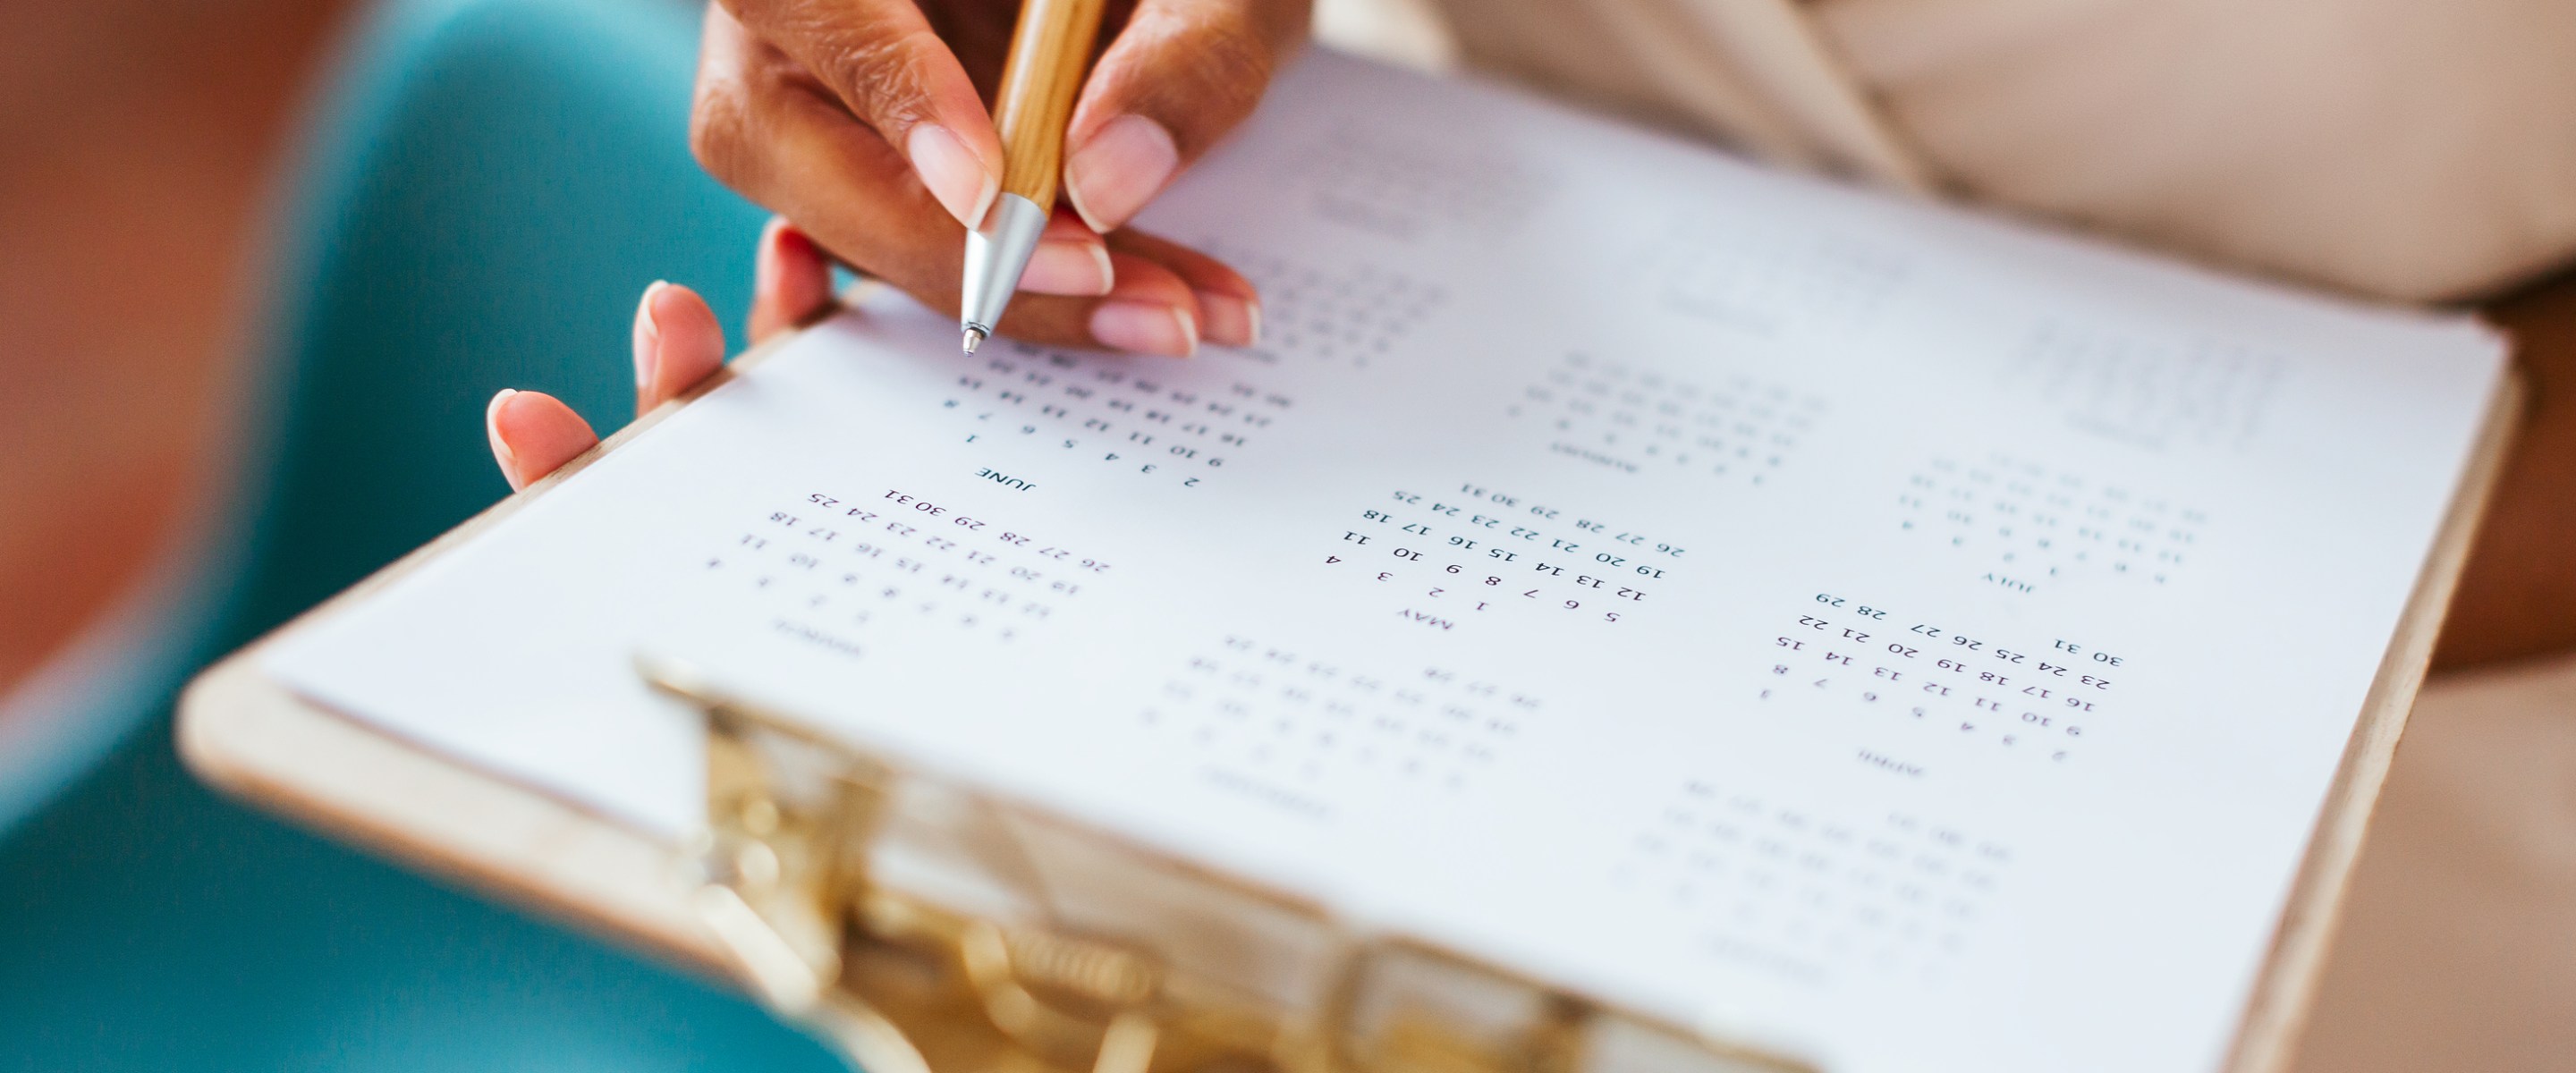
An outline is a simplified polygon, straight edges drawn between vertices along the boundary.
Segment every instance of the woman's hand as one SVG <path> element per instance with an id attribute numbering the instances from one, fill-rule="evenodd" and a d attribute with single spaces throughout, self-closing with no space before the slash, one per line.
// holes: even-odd
<path id="1" fill-rule="evenodd" d="M 1002 149 L 978 90 L 997 83 L 1018 3 L 1005 0 L 721 0 L 707 8 L 691 145 L 703 165 L 725 184 L 792 220 L 838 260 L 887 281 L 936 309 L 955 310 L 965 234 L 997 193 L 1002 172 Z M 1303 40 L 1311 0 L 1113 0 L 1108 25 L 1119 27 L 1083 86 L 1067 132 L 1063 188 L 1071 211 L 1060 209 L 1000 327 L 1002 333 L 1041 342 L 1188 356 L 1200 341 L 1248 346 L 1258 334 L 1258 294 L 1242 276 L 1206 255 L 1123 228 L 1130 218 L 1255 107 L 1277 64 Z"/>
<path id="2" fill-rule="evenodd" d="M 645 290 L 634 319 L 633 348 L 639 414 L 686 392 L 722 367 L 726 349 L 722 328 L 704 299 L 686 287 L 657 281 Z M 563 402 L 539 392 L 502 390 L 487 407 L 487 434 L 497 465 L 514 490 L 521 489 L 596 445 L 600 439 L 582 418 Z M 773 220 L 760 237 L 755 260 L 755 291 L 748 329 L 755 344 L 825 312 L 831 302 L 829 263 L 813 241 L 783 220 Z"/>

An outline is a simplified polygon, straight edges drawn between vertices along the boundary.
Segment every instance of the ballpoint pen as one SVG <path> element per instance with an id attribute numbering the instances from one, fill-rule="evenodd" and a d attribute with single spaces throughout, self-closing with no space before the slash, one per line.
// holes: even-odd
<path id="1" fill-rule="evenodd" d="M 1103 17 L 1105 0 L 1026 0 L 1019 13 L 994 108 L 996 126 L 1004 151 L 1004 176 L 999 193 L 978 225 L 967 233 L 960 312 L 963 350 L 970 354 L 993 333 L 1052 214 L 1060 179 L 1065 128 Z"/>

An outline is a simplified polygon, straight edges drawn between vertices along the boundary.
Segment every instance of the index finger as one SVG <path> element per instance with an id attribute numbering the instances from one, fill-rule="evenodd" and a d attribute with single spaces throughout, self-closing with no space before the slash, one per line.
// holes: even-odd
<path id="1" fill-rule="evenodd" d="M 723 0 L 723 6 L 761 45 L 785 52 L 857 117 L 900 151 L 943 207 L 965 225 L 974 226 L 998 191 L 1004 158 L 997 134 L 970 77 L 912 0 Z"/>

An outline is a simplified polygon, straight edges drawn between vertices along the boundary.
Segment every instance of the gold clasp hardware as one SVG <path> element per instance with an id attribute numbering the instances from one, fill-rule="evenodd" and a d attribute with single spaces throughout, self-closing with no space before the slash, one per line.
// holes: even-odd
<path id="1" fill-rule="evenodd" d="M 646 663 L 645 679 L 702 714 L 708 729 L 708 825 L 683 855 L 693 904 L 747 987 L 775 1012 L 810 1027 L 866 1073 L 1812 1073 L 1814 1066 L 1614 1009 L 1423 942 L 1354 933 L 1317 905 L 1145 849 L 1126 839 L 875 757 L 714 687 L 683 665 Z"/>

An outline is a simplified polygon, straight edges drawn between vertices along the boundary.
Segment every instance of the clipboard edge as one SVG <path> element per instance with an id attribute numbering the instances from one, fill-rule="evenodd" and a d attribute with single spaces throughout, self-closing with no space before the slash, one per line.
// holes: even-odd
<path id="1" fill-rule="evenodd" d="M 2227 1073 L 2279 1073 L 2291 1066 L 2323 980 L 2345 901 L 2383 789 L 2423 685 L 2454 594 L 2526 416 L 2530 395 L 2524 373 L 2508 359 L 2491 395 L 2485 418 L 2442 522 L 2326 794 L 2262 966 L 2256 974 L 2223 1070 Z"/>
<path id="2" fill-rule="evenodd" d="M 805 334 L 814 325 L 862 304 L 884 284 L 863 279 L 810 320 L 742 352 L 698 386 L 638 416 L 553 472 L 485 508 L 201 671 L 182 691 L 173 725 L 174 746 L 191 773 L 214 788 L 387 859 L 464 883 L 478 892 L 730 985 L 730 960 L 700 927 L 678 884 L 660 872 L 670 848 L 647 835 L 562 799 L 437 753 L 304 698 L 262 674 L 261 663 L 273 646 L 340 613 L 481 533 Z M 476 820 L 421 805 L 423 798 L 473 798 Z M 332 784 L 354 758 L 371 762 L 365 785 Z"/>

